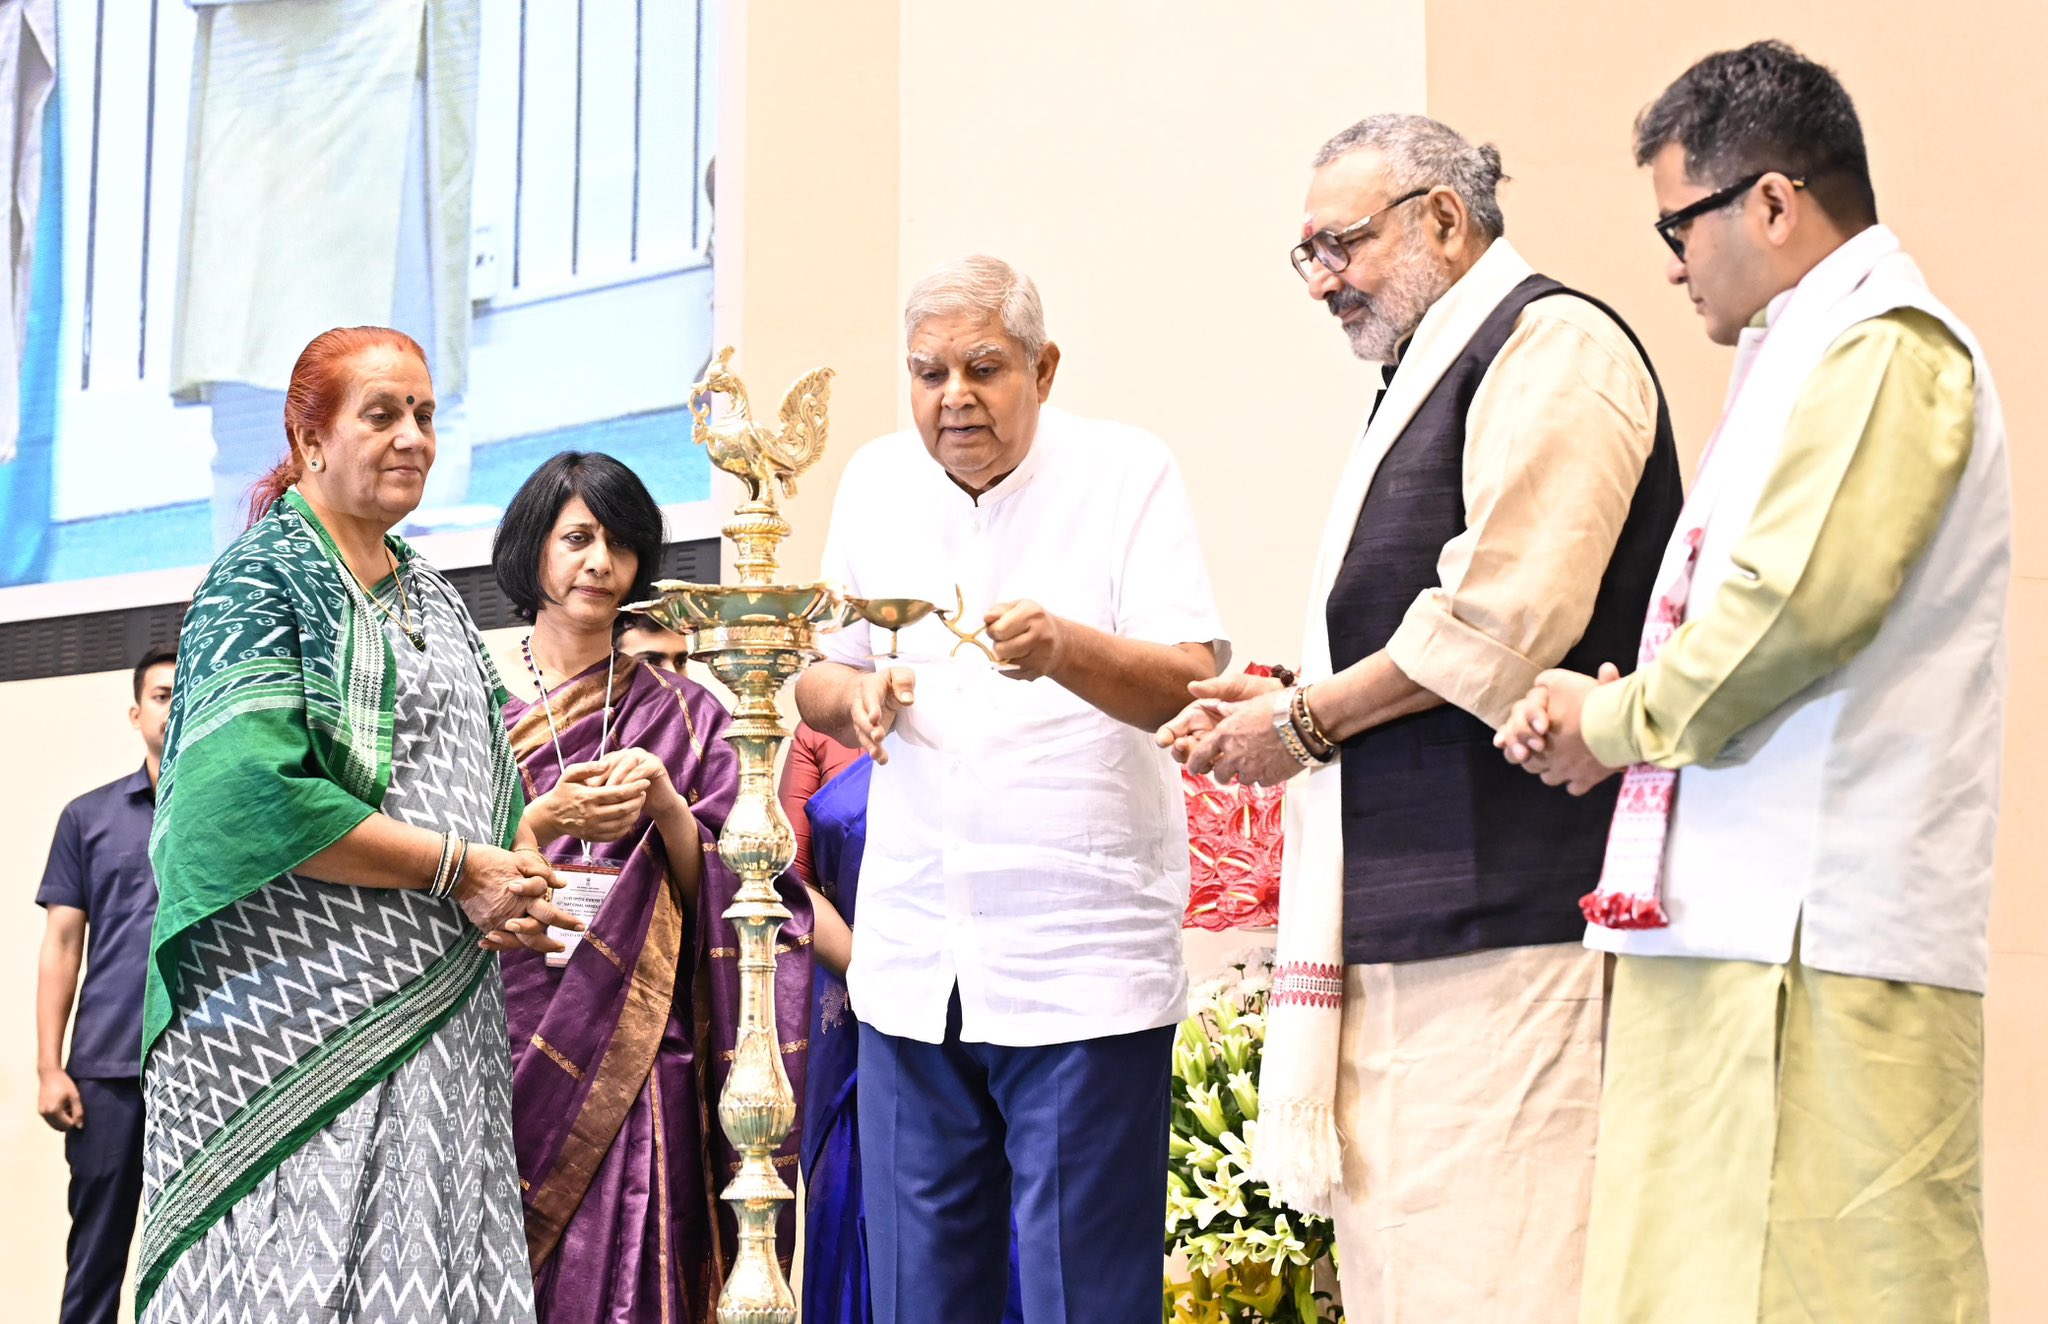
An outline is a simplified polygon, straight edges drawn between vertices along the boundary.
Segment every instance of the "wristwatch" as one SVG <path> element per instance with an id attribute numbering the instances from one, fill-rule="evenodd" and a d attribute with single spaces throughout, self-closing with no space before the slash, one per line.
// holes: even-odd
<path id="1" fill-rule="evenodd" d="M 1294 691 L 1292 687 L 1274 692 L 1273 726 L 1284 747 L 1303 769 L 1319 766 L 1322 761 L 1315 758 L 1295 728 L 1292 715 Z"/>

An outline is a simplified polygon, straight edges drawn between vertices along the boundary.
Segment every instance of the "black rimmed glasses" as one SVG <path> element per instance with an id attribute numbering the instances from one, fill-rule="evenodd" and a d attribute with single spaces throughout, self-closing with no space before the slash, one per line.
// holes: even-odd
<path id="1" fill-rule="evenodd" d="M 1324 229 L 1316 231 L 1289 250 L 1294 269 L 1305 280 L 1312 279 L 1308 264 L 1312 259 L 1334 275 L 1349 266 L 1350 247 L 1363 238 L 1371 222 L 1395 208 L 1431 192 L 1435 186 L 1429 186 L 1411 191 L 1376 211 L 1335 231 Z"/>
<path id="2" fill-rule="evenodd" d="M 1681 231 L 1696 219 L 1733 203 L 1744 195 L 1768 174 L 1785 172 L 1766 170 L 1748 176 L 1689 205 L 1656 220 L 1653 224 L 1658 234 L 1682 263 L 1685 259 L 1685 238 Z M 1794 189 L 1806 188 L 1807 179 L 1788 177 Z"/>

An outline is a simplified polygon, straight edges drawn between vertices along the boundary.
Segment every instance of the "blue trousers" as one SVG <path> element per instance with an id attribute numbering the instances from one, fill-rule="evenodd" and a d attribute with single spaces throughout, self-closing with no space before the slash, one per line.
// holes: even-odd
<path id="1" fill-rule="evenodd" d="M 139 1079 L 76 1079 L 84 1110 L 85 1126 L 65 1133 L 65 1151 L 70 1170 L 68 1202 L 72 1225 L 67 1242 L 67 1271 L 60 1316 L 61 1324 L 115 1324 L 126 1263 L 135 1227 L 142 1184 L 143 1109 Z"/>
<path id="2" fill-rule="evenodd" d="M 875 1324 L 998 1324 L 1004 1316 L 1013 1217 L 1025 1324 L 1155 1324 L 1161 1308 L 1172 1026 L 1092 1040 L 1030 1048 L 962 1042 L 957 994 L 950 1009 L 945 1043 L 932 1045 L 882 1034 L 863 1022 L 860 1030 L 859 1127 Z"/>

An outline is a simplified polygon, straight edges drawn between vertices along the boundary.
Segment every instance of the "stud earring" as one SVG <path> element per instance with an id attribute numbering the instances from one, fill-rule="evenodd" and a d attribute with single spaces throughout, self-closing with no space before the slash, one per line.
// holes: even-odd
<path id="1" fill-rule="evenodd" d="M 321 461 L 316 458 L 308 460 L 308 467 L 316 472 L 321 469 Z"/>

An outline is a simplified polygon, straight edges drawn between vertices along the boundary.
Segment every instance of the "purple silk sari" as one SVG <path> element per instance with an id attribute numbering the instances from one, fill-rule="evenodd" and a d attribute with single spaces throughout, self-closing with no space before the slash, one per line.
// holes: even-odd
<path id="1" fill-rule="evenodd" d="M 709 691 L 683 677 L 622 657 L 616 663 L 610 748 L 639 747 L 660 758 L 697 817 L 705 863 L 697 906 L 686 916 L 668 876 L 664 844 L 648 820 L 619 842 L 591 844 L 590 857 L 623 869 L 581 945 L 562 969 L 524 950 L 503 957 L 514 1073 L 514 1130 L 539 1318 L 547 1324 L 618 1324 L 639 1320 L 692 1324 L 714 1320 L 716 1297 L 737 1245 L 734 1219 L 716 1195 L 737 1168 L 737 1157 L 716 1126 L 716 1102 L 732 1062 L 739 997 L 736 932 L 722 916 L 739 884 L 715 852 L 715 837 L 735 801 L 738 758 L 723 738 L 729 717 Z M 794 918 L 782 929 L 776 1004 L 785 1064 L 798 1098 L 803 1098 L 811 965 L 811 916 L 803 888 L 788 879 L 780 887 Z M 572 764 L 598 757 L 607 672 L 601 663 L 550 693 L 563 756 Z M 561 771 L 543 704 L 515 698 L 504 713 L 530 799 L 553 788 Z M 793 1186 L 801 1136 L 794 1129 L 775 1160 Z M 779 1228 L 778 1251 L 787 1272 L 795 1234 L 793 1205 Z M 576 842 L 541 843 L 552 860 L 580 857 Z"/>

